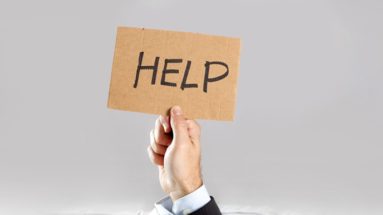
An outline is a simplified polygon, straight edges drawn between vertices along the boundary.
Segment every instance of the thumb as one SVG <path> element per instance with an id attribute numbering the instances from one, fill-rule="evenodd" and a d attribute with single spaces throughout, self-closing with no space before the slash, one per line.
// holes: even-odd
<path id="1" fill-rule="evenodd" d="M 171 108 L 171 114 L 170 121 L 173 132 L 174 140 L 176 141 L 174 141 L 176 145 L 181 144 L 183 144 L 189 142 L 188 125 L 185 117 L 180 107 L 179 106 L 175 106 Z"/>

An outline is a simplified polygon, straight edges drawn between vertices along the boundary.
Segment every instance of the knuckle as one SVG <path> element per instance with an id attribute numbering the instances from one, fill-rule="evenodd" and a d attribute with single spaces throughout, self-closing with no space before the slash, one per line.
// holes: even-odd
<path id="1" fill-rule="evenodd" d="M 154 137 L 151 132 L 150 145 L 152 145 L 156 143 L 156 142 Z"/>
<path id="2" fill-rule="evenodd" d="M 156 144 L 152 142 L 151 141 L 150 148 L 151 146 L 151 151 L 152 149 L 155 153 L 156 151 Z"/>
<path id="3" fill-rule="evenodd" d="M 175 127 L 177 129 L 186 129 L 187 128 L 187 124 L 186 121 L 182 120 L 180 120 L 176 122 Z"/>
<path id="4" fill-rule="evenodd" d="M 154 143 L 159 142 L 159 137 L 160 139 L 159 135 L 159 132 L 156 130 L 152 130 L 151 135 L 151 141 Z"/>
<path id="5" fill-rule="evenodd" d="M 156 143 L 155 136 L 153 131 L 151 131 L 150 134 L 150 145 L 152 145 Z"/>

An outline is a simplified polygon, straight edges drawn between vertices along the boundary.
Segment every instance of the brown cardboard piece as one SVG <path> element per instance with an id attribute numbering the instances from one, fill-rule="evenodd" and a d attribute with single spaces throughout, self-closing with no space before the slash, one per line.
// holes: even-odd
<path id="1" fill-rule="evenodd" d="M 139 112 L 166 115 L 173 105 L 180 105 L 188 118 L 195 119 L 233 120 L 234 116 L 237 90 L 237 81 L 239 69 L 240 39 L 191 33 L 126 27 L 118 27 L 110 87 L 108 104 L 109 108 Z"/>

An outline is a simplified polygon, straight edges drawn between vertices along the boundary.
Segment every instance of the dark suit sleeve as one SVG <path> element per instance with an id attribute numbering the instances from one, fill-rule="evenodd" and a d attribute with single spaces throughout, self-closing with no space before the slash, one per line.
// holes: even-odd
<path id="1" fill-rule="evenodd" d="M 211 197 L 211 200 L 205 205 L 201 208 L 196 211 L 195 211 L 189 215 L 221 215 L 221 213 L 213 197 Z"/>

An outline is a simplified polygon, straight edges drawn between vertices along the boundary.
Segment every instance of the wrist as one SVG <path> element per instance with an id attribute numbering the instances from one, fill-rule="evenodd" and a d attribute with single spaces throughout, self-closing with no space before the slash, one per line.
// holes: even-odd
<path id="1" fill-rule="evenodd" d="M 175 190 L 169 193 L 170 196 L 173 202 L 193 192 L 199 188 L 203 185 L 202 179 L 200 178 L 197 179 L 192 181 L 193 182 L 185 183 L 180 183 Z"/>

